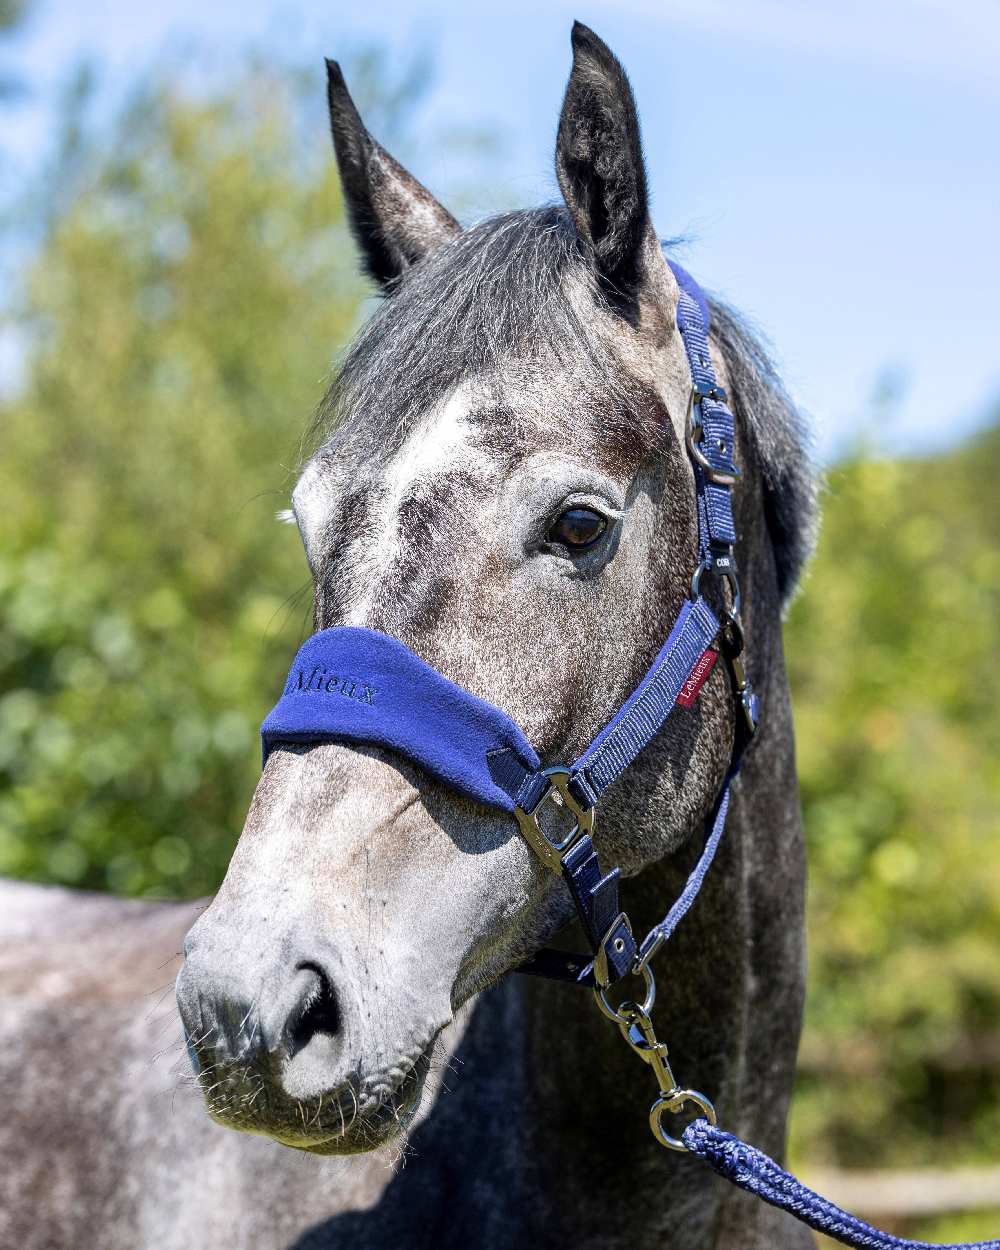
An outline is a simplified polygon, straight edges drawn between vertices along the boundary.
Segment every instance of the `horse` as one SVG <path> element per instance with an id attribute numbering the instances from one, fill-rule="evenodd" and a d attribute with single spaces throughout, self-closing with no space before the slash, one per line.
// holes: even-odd
<path id="1" fill-rule="evenodd" d="M 3 887 L 2 1147 L 0 1237 L 4 1246 L 254 1250 L 400 1247 L 765 1248 L 813 1245 L 806 1229 L 655 1143 L 644 1129 L 650 1077 L 581 988 L 516 975 L 517 967 L 560 933 L 572 947 L 572 907 L 564 885 L 533 856 L 512 819 L 448 788 L 402 756 L 377 745 L 330 741 L 280 744 L 270 752 L 222 886 L 209 905 L 130 902 L 12 883 Z M 364 265 L 384 297 L 347 352 L 318 413 L 317 439 L 292 498 L 313 582 L 315 627 L 361 625 L 398 639 L 446 676 L 512 715 L 545 761 L 574 758 L 635 688 L 685 598 L 698 555 L 694 476 L 684 443 L 690 376 L 677 326 L 678 282 L 652 224 L 636 104 L 623 67 L 596 34 L 578 23 L 554 156 L 561 203 L 506 213 L 465 228 L 366 131 L 337 64 L 328 61 L 329 112 L 346 207 Z M 781 622 L 814 542 L 816 494 L 806 428 L 758 341 L 734 311 L 712 299 L 710 355 L 736 415 L 738 545 L 749 668 L 765 712 L 733 792 L 728 831 L 698 902 L 657 960 L 662 994 L 653 1014 L 677 1072 L 711 1094 L 725 1125 L 781 1158 L 804 999 L 804 856 Z M 621 866 L 629 914 L 648 927 L 679 890 L 700 853 L 700 832 L 727 770 L 736 719 L 722 664 L 607 793 L 594 839 L 604 859 Z M 153 992 L 168 987 L 184 943 L 176 994 L 181 1022 L 156 1012 Z M 183 1086 L 167 1070 L 185 1044 L 196 1074 Z"/>

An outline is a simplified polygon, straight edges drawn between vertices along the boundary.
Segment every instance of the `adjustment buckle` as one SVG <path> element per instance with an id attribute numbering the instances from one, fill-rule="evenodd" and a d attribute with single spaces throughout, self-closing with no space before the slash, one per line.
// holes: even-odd
<path id="1" fill-rule="evenodd" d="M 549 783 L 538 799 L 528 811 L 517 805 L 514 810 L 522 835 L 544 864 L 557 874 L 561 873 L 563 855 L 584 835 L 592 833 L 594 826 L 594 808 L 584 809 L 573 796 L 568 786 L 572 775 L 570 769 L 562 765 L 542 770 L 540 775 Z M 538 817 L 544 805 L 550 801 L 559 808 L 566 810 L 575 818 L 575 825 L 561 838 L 550 838 L 542 829 Z"/>
<path id="2" fill-rule="evenodd" d="M 720 403 L 726 403 L 726 393 L 722 387 L 708 387 L 702 383 L 695 383 L 690 394 L 686 417 L 686 440 L 689 453 L 709 481 L 716 485 L 733 487 L 741 475 L 738 467 L 731 462 L 724 468 L 713 465 L 707 458 L 701 448 L 705 435 L 705 431 L 700 419 L 700 404 L 703 399 L 708 398 Z M 719 454 L 730 457 L 733 449 L 720 443 L 718 450 Z"/>

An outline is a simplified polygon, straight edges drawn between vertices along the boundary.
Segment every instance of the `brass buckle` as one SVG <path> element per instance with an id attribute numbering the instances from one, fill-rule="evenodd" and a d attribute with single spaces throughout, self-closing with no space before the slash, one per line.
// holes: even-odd
<path id="1" fill-rule="evenodd" d="M 556 873 L 560 874 L 563 855 L 584 835 L 592 833 L 594 826 L 594 809 L 583 809 L 569 791 L 570 770 L 563 766 L 542 769 L 542 774 L 549 784 L 535 805 L 529 811 L 516 806 L 514 812 L 524 838 L 546 866 Z M 544 804 L 549 801 L 569 811 L 575 819 L 574 827 L 563 837 L 557 840 L 550 839 L 543 831 L 537 818 Z"/>

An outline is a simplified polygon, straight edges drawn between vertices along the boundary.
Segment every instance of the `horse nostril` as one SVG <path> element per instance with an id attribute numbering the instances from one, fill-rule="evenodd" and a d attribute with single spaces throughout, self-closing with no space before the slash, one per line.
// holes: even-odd
<path id="1" fill-rule="evenodd" d="M 329 979 L 322 969 L 310 962 L 301 962 L 295 971 L 307 974 L 309 979 L 302 997 L 287 1026 L 287 1043 L 290 1057 L 305 1048 L 317 1035 L 324 1034 L 332 1038 L 337 1036 L 341 1028 L 341 1015 L 336 994 Z"/>

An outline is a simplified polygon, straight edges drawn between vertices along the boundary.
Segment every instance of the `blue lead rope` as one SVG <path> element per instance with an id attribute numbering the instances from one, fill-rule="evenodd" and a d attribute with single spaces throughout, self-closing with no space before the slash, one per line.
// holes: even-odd
<path id="1" fill-rule="evenodd" d="M 900 1238 L 877 1229 L 825 1199 L 799 1181 L 764 1153 L 702 1119 L 697 1119 L 683 1131 L 682 1140 L 688 1151 L 702 1160 L 725 1179 L 773 1206 L 789 1213 L 815 1230 L 859 1250 L 1000 1250 L 1000 1239 L 943 1246 L 938 1244 Z"/>

